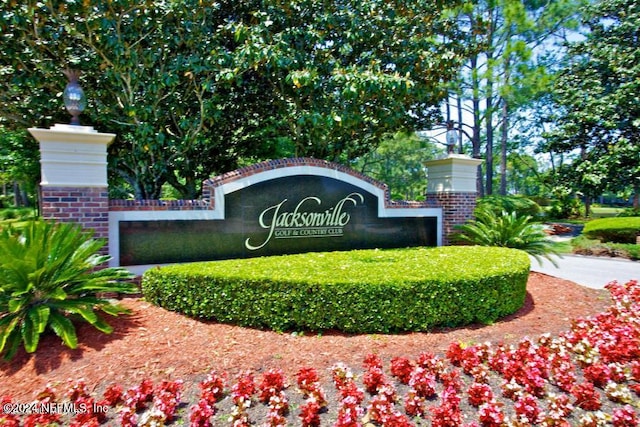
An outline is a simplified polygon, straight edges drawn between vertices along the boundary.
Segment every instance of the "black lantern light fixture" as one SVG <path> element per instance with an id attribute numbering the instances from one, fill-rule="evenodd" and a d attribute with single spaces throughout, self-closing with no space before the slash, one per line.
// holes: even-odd
<path id="1" fill-rule="evenodd" d="M 66 109 L 71 114 L 72 118 L 70 124 L 73 125 L 80 125 L 79 115 L 86 109 L 86 97 L 78 81 L 80 75 L 80 71 L 67 68 L 63 72 L 69 81 L 64 90 L 63 94 L 63 98 Z"/>

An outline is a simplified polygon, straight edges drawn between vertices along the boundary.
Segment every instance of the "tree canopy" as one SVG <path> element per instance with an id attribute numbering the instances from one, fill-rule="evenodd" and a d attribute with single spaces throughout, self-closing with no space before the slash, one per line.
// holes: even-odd
<path id="1" fill-rule="evenodd" d="M 570 62 L 560 71 L 553 93 L 559 114 L 554 131 L 548 134 L 548 148 L 558 152 L 577 152 L 578 156 L 570 167 L 566 167 L 561 171 L 564 182 L 589 197 L 599 195 L 605 190 L 616 192 L 624 189 L 635 195 L 636 208 L 640 191 L 640 80 L 640 3 L 636 0 L 602 0 L 587 9 L 584 23 L 591 29 L 586 40 L 572 43 L 568 51 Z"/>
<path id="2" fill-rule="evenodd" d="M 413 2 L 372 0 L 321 2 L 311 0 L 227 1 L 205 2 L 198 0 L 150 1 L 116 0 L 107 2 L 75 1 L 66 2 L 2 0 L 0 48 L 4 51 L 0 69 L 7 82 L 0 91 L 0 119 L 6 127 L 17 129 L 66 121 L 60 96 L 65 83 L 60 70 L 68 66 L 82 70 L 81 82 L 91 101 L 83 120 L 99 129 L 119 134 L 110 151 L 110 181 L 130 189 L 137 198 L 157 198 L 167 182 L 185 198 L 197 197 L 204 178 L 236 168 L 239 162 L 286 156 L 309 156 L 345 162 L 372 150 L 388 134 L 431 127 L 439 118 L 438 105 L 446 95 L 445 84 L 453 78 L 468 50 L 449 10 L 457 5 L 457 0 L 417 0 Z"/>
<path id="3" fill-rule="evenodd" d="M 553 45 L 553 39 L 568 28 L 574 26 L 580 0 L 552 0 L 544 2 L 525 0 L 478 0 L 466 2 L 458 14 L 461 27 L 467 35 L 469 43 L 478 47 L 475 53 L 470 57 L 452 90 L 452 94 L 457 103 L 459 126 L 468 129 L 467 135 L 471 145 L 471 155 L 485 158 L 484 175 L 478 174 L 478 189 L 481 194 L 492 194 L 496 159 L 500 164 L 500 193 L 505 194 L 507 190 L 508 151 L 514 141 L 513 122 L 519 110 L 529 105 L 548 84 L 550 80 L 547 65 L 544 60 L 547 48 Z M 471 117 L 463 118 L 462 110 L 467 111 Z M 499 156 L 496 149 L 499 145 Z"/>

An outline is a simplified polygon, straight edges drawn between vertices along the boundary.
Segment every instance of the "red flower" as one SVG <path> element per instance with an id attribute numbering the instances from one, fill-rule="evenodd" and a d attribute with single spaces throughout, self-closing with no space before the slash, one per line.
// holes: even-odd
<path id="1" fill-rule="evenodd" d="M 477 407 L 485 403 L 492 401 L 494 397 L 491 387 L 486 384 L 474 382 L 469 388 L 467 392 L 468 396 L 468 401 L 472 406 Z"/>
<path id="2" fill-rule="evenodd" d="M 393 357 L 391 361 L 390 369 L 393 376 L 397 377 L 402 384 L 408 384 L 412 372 L 414 368 L 414 364 L 408 359 L 403 357 Z"/>
<path id="3" fill-rule="evenodd" d="M 382 369 L 383 365 L 382 361 L 378 355 L 371 353 L 366 355 L 363 362 L 363 366 L 365 369 L 376 368 Z"/>
<path id="4" fill-rule="evenodd" d="M 445 356 L 449 359 L 450 363 L 456 366 L 460 366 L 463 359 L 463 349 L 459 341 L 450 343 Z"/>
<path id="5" fill-rule="evenodd" d="M 304 391 L 308 388 L 310 384 L 313 384 L 319 382 L 319 377 L 316 369 L 311 367 L 304 367 L 299 370 L 297 374 L 297 383 L 299 388 Z"/>
<path id="6" fill-rule="evenodd" d="M 602 388 L 611 380 L 611 371 L 608 366 L 601 363 L 597 363 L 586 367 L 583 372 L 584 375 L 587 380 L 593 383 L 594 386 Z"/>
<path id="7" fill-rule="evenodd" d="M 200 399 L 197 404 L 192 406 L 191 408 L 189 420 L 190 420 L 190 427 L 211 427 L 212 425 L 210 419 L 216 412 L 214 407 L 210 405 L 208 401 L 204 399 Z"/>
<path id="8" fill-rule="evenodd" d="M 266 372 L 264 373 L 261 381 L 258 387 L 259 391 L 258 399 L 263 403 L 267 403 L 272 396 L 278 395 L 279 392 L 285 389 L 285 380 L 283 370 L 271 368 Z"/>
<path id="9" fill-rule="evenodd" d="M 572 389 L 571 394 L 576 398 L 575 405 L 583 409 L 590 411 L 595 411 L 599 410 L 601 406 L 600 395 L 595 389 L 593 384 L 589 382 L 586 382 L 581 384 L 577 385 Z"/>
<path id="10" fill-rule="evenodd" d="M 84 397 L 89 397 L 89 394 L 84 379 L 79 379 L 75 383 L 71 380 L 68 381 L 70 385 L 67 394 L 67 396 L 71 402 L 76 402 L 79 398 Z"/>
<path id="11" fill-rule="evenodd" d="M 316 427 L 320 426 L 320 420 L 319 413 L 321 409 L 320 405 L 314 400 L 308 400 L 301 408 L 299 416 L 301 418 L 303 427 Z"/>
<path id="12" fill-rule="evenodd" d="M 387 381 L 384 373 L 381 367 L 371 366 L 365 372 L 363 378 L 363 382 L 365 386 L 366 391 L 370 393 L 370 394 L 374 394 L 378 392 L 378 389 L 386 385 Z"/>
<path id="13" fill-rule="evenodd" d="M 516 413 L 520 418 L 525 420 L 531 424 L 537 424 L 540 416 L 541 411 L 538 406 L 536 398 L 529 394 L 525 394 L 518 399 L 515 404 L 514 407 Z"/>
<path id="14" fill-rule="evenodd" d="M 108 386 L 103 395 L 104 401 L 108 406 L 114 407 L 123 401 L 123 390 L 121 386 L 117 384 L 113 384 Z"/>
<path id="15" fill-rule="evenodd" d="M 483 426 L 488 427 L 501 427 L 504 422 L 504 414 L 502 411 L 500 403 L 493 401 L 482 405 L 479 410 L 479 420 Z"/>

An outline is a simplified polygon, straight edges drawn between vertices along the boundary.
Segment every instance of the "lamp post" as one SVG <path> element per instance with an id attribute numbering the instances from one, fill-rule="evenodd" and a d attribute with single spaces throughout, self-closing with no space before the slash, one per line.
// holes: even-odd
<path id="1" fill-rule="evenodd" d="M 448 120 L 446 125 L 447 129 L 446 133 L 447 151 L 448 154 L 453 154 L 455 150 L 455 147 L 458 141 L 458 135 L 456 129 L 454 129 L 454 123 L 452 120 Z"/>
<path id="2" fill-rule="evenodd" d="M 86 97 L 78 81 L 81 71 L 67 68 L 63 72 L 69 81 L 64 90 L 63 94 L 63 98 L 66 109 L 71 114 L 72 118 L 70 124 L 79 126 L 80 124 L 79 115 L 86 109 Z"/>

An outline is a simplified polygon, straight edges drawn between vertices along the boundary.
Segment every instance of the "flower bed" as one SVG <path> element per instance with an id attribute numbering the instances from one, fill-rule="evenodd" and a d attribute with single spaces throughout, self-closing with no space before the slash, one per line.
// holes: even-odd
<path id="1" fill-rule="evenodd" d="M 286 378 L 280 369 L 271 369 L 263 373 L 247 372 L 231 379 L 223 373 L 211 372 L 200 384 L 187 387 L 180 381 L 166 381 L 154 384 L 147 380 L 125 391 L 115 383 L 97 396 L 82 380 L 47 388 L 36 395 L 36 403 L 19 405 L 8 396 L 1 396 L 4 414 L 0 413 L 0 425 L 32 425 L 49 423 L 81 426 L 100 425 L 160 425 L 173 422 L 196 426 L 203 425 L 321 425 L 352 426 L 361 425 L 410 426 L 415 425 L 454 426 L 544 425 L 551 426 L 637 426 L 640 388 L 640 286 L 635 280 L 623 285 L 613 282 L 607 286 L 613 302 L 608 310 L 589 318 L 574 319 L 571 329 L 557 336 L 544 335 L 534 338 L 525 338 L 510 347 L 494 342 L 466 346 L 453 342 L 444 356 L 424 352 L 415 360 L 397 357 L 385 362 L 373 354 L 366 357 L 358 370 L 337 362 L 331 369 L 331 384 L 321 384 L 319 373 L 310 367 L 301 368 L 295 378 Z"/>

